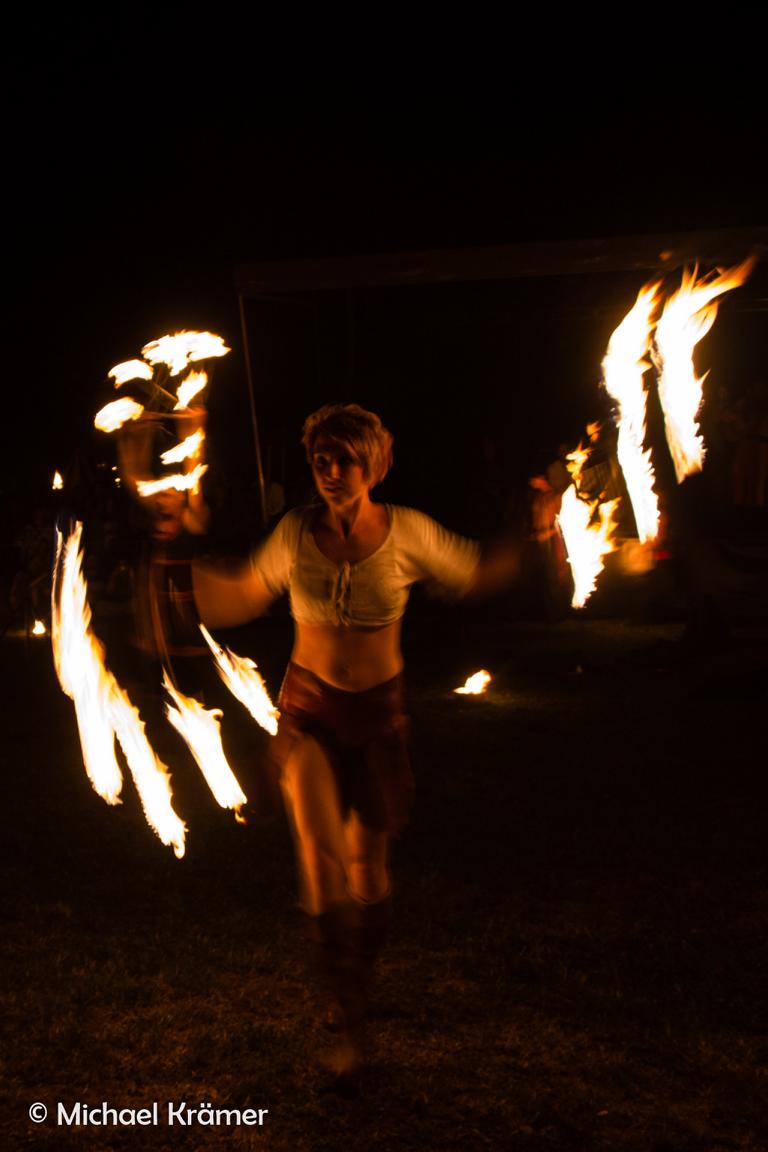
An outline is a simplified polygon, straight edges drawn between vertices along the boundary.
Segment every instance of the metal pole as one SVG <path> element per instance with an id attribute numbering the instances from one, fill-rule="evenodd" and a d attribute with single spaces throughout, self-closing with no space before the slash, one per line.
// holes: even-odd
<path id="1" fill-rule="evenodd" d="M 348 394 L 352 392 L 354 388 L 355 366 L 355 303 L 353 291 L 350 287 L 346 292 L 346 369 Z"/>
<path id="2" fill-rule="evenodd" d="M 254 391 L 248 338 L 245 318 L 244 299 L 242 293 L 238 293 L 238 298 L 243 346 L 245 359 L 246 375 L 249 397 L 256 459 L 260 507 L 263 528 L 267 527 L 267 517 L 265 483 L 258 430 Z"/>

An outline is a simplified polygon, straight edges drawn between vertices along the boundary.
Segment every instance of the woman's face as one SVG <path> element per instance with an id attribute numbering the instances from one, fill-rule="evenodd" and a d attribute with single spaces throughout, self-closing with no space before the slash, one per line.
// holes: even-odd
<path id="1" fill-rule="evenodd" d="M 330 507 L 339 508 L 356 501 L 369 490 L 369 486 L 363 465 L 350 446 L 340 442 L 320 437 L 315 443 L 311 459 L 313 474 L 317 490 L 321 497 Z"/>

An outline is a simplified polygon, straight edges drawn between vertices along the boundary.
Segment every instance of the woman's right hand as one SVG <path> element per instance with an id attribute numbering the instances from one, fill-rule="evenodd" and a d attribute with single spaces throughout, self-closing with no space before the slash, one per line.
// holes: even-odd
<path id="1" fill-rule="evenodd" d="M 225 628 L 238 626 L 266 613 L 274 599 L 258 572 L 246 561 L 235 566 L 219 564 L 210 561 L 198 560 L 193 563 L 193 587 L 198 613 L 207 628 Z"/>

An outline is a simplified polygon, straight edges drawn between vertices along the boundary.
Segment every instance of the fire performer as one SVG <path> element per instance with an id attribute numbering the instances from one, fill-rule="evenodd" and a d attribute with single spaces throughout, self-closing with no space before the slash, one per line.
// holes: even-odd
<path id="1" fill-rule="evenodd" d="M 147 666 L 140 678 L 153 695 L 158 695 L 162 678 L 160 666 L 167 667 L 179 688 L 188 695 L 200 695 L 203 667 L 207 667 L 209 654 L 200 634 L 192 587 L 192 561 L 197 549 L 196 539 L 207 531 L 210 515 L 200 487 L 187 491 L 167 488 L 144 495 L 141 488 L 153 478 L 152 460 L 156 439 L 163 431 L 156 420 L 141 418 L 125 425 L 119 432 L 118 457 L 121 479 L 127 490 L 143 509 L 149 521 L 149 537 L 142 546 L 142 555 L 134 574 L 134 605 L 136 644 Z M 205 409 L 195 408 L 173 417 L 176 432 L 182 439 L 203 429 Z M 187 473 L 199 462 L 199 455 L 184 462 Z"/>
<path id="2" fill-rule="evenodd" d="M 451 533 L 419 511 L 373 502 L 370 491 L 384 479 L 392 462 L 392 437 L 378 416 L 352 403 L 324 406 L 305 421 L 302 440 L 321 503 L 290 511 L 252 558 L 247 570 L 227 578 L 199 566 L 195 569 L 195 590 L 203 619 L 213 627 L 231 626 L 264 613 L 276 598 L 288 591 L 295 628 L 295 642 L 279 699 L 280 722 L 272 747 L 295 843 L 302 883 L 302 900 L 318 965 L 333 999 L 332 1020 L 340 1039 L 327 1063 L 340 1078 L 353 1074 L 360 1065 L 363 1017 L 374 964 L 385 941 L 391 911 L 390 840 L 407 821 L 414 786 L 408 753 L 400 632 L 410 588 L 417 581 L 428 580 L 456 599 L 503 587 L 519 569 L 519 546 L 508 544 L 483 560 L 478 545 Z"/>

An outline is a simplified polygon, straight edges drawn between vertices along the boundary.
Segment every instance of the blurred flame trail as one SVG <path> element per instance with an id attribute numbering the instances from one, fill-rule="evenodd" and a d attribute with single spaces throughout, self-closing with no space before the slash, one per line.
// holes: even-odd
<path id="1" fill-rule="evenodd" d="M 183 857 L 185 850 L 185 839 L 186 827 L 173 809 L 170 782 L 167 768 L 155 754 L 145 734 L 145 726 L 125 693 L 113 679 L 113 688 L 111 696 L 111 714 L 116 734 L 131 772 L 147 821 L 165 845 L 171 845 L 177 858 Z"/>
<path id="2" fill-rule="evenodd" d="M 276 735 L 279 712 L 271 702 L 264 683 L 255 663 L 249 658 L 239 657 L 228 649 L 218 645 L 202 623 L 200 629 L 215 658 L 220 675 L 234 696 L 242 703 L 259 725 L 272 735 Z"/>
<path id="3" fill-rule="evenodd" d="M 643 384 L 643 377 L 650 364 L 645 358 L 650 346 L 653 317 L 659 298 L 660 282 L 641 288 L 634 306 L 611 336 L 603 363 L 603 384 L 610 396 L 616 401 L 618 430 L 617 455 L 624 476 L 633 510 L 639 539 L 642 543 L 655 539 L 658 533 L 659 517 L 658 500 L 653 488 L 654 476 L 650 449 L 643 451 L 646 429 L 646 394 Z"/>
<path id="4" fill-rule="evenodd" d="M 164 464 L 180 463 L 186 459 L 193 459 L 199 457 L 202 447 L 204 437 L 202 431 L 198 431 L 187 437 L 173 448 L 162 453 L 160 458 Z"/>
<path id="5" fill-rule="evenodd" d="M 492 678 L 490 674 L 485 670 L 481 670 L 476 673 L 468 677 L 464 685 L 453 690 L 455 694 L 483 694 Z"/>
<path id="6" fill-rule="evenodd" d="M 568 456 L 569 466 L 574 482 L 563 494 L 561 506 L 557 519 L 566 547 L 568 562 L 571 568 L 574 586 L 571 603 L 574 608 L 582 608 L 595 588 L 598 577 L 604 566 L 603 557 L 615 549 L 615 544 L 612 538 L 616 527 L 615 518 L 619 501 L 582 500 L 577 492 L 582 469 L 589 455 L 585 450 L 579 449 Z"/>
<path id="7" fill-rule="evenodd" d="M 139 379 L 152 380 L 153 372 L 151 366 L 142 360 L 134 359 L 116 365 L 108 371 L 108 377 L 114 378 L 114 385 L 117 389 L 125 383 Z"/>
<path id="8" fill-rule="evenodd" d="M 741 264 L 714 277 L 706 276 L 697 281 L 697 267 L 690 273 L 684 271 L 680 289 L 666 304 L 656 327 L 654 358 L 659 374 L 658 389 L 664 416 L 666 436 L 675 469 L 678 485 L 688 476 L 702 469 L 705 449 L 697 420 L 702 401 L 702 387 L 705 377 L 697 378 L 693 362 L 694 348 L 711 328 L 717 315 L 716 297 L 744 283 L 755 265 L 755 258 L 749 258 Z"/>
<path id="9" fill-rule="evenodd" d="M 247 800 L 226 758 L 221 741 L 220 720 L 223 714 L 219 709 L 206 710 L 198 701 L 182 694 L 173 687 L 166 672 L 164 675 L 164 686 L 176 707 L 169 703 L 166 707 L 166 715 L 171 724 L 186 742 L 214 796 L 221 808 L 233 809 L 237 819 L 242 822 L 239 809 Z"/>
<path id="10" fill-rule="evenodd" d="M 208 376 L 206 372 L 190 372 L 180 384 L 177 390 L 177 397 L 178 401 L 174 408 L 177 410 L 182 409 L 188 406 L 191 400 L 205 388 L 208 382 Z"/>
<path id="11" fill-rule="evenodd" d="M 52 605 L 52 644 L 55 669 L 62 689 L 74 702 L 85 768 L 94 790 L 108 803 L 117 804 L 122 786 L 122 774 L 115 756 L 114 731 L 108 715 L 110 688 L 103 664 L 103 647 L 90 630 L 91 612 L 87 597 L 87 588 L 81 571 L 82 555 L 80 549 L 82 524 L 78 523 L 64 545 L 63 534 L 57 528 Z"/>
<path id="12" fill-rule="evenodd" d="M 86 770 L 94 789 L 110 804 L 118 803 L 123 778 L 115 754 L 115 735 L 119 742 L 134 780 L 148 822 L 165 845 L 171 844 L 177 857 L 184 856 L 185 826 L 172 808 L 168 770 L 155 755 L 146 737 L 139 714 L 104 663 L 104 648 L 90 629 L 91 612 L 87 597 L 87 585 L 82 574 L 81 523 L 77 523 L 65 543 L 58 529 L 52 601 L 52 638 L 55 666 L 62 689 L 74 702 Z"/>
<path id="13" fill-rule="evenodd" d="M 141 497 L 147 497 L 171 489 L 182 491 L 188 490 L 193 492 L 197 492 L 200 480 L 209 467 L 204 464 L 200 464 L 187 473 L 180 473 L 164 476 L 152 481 L 137 481 L 137 488 Z"/>

